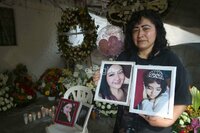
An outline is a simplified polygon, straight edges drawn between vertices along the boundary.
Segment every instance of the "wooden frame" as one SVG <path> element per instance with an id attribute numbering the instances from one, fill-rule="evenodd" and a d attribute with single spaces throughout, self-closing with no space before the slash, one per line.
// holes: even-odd
<path id="1" fill-rule="evenodd" d="M 101 66 L 100 75 L 100 79 L 97 86 L 95 94 L 95 96 L 94 100 L 104 102 L 116 104 L 121 105 L 129 105 L 129 96 L 131 84 L 132 73 L 133 65 L 136 63 L 134 62 L 133 62 L 115 61 L 102 61 Z M 121 81 L 113 81 L 115 82 L 119 82 L 120 85 L 119 85 L 112 87 L 112 84 L 110 84 L 108 79 L 107 77 L 112 75 L 109 71 L 110 67 L 114 65 L 117 65 L 122 67 L 123 73 L 125 75 L 125 79 L 122 78 L 123 80 L 120 79 Z M 119 88 L 123 94 L 123 98 L 122 95 L 120 100 L 119 100 L 111 93 L 111 89 L 110 88 L 114 89 L 118 87 L 116 86 L 120 86 Z M 113 69 L 113 73 L 117 73 L 115 72 L 119 70 L 117 70 L 119 68 L 116 68 L 116 70 Z M 109 72 L 108 74 L 110 73 L 110 75 L 108 75 L 107 76 L 107 72 Z M 118 73 L 120 72 L 116 72 Z M 114 83 L 116 84 L 118 83 Z M 121 82 L 122 81 L 122 84 Z"/>
<path id="2" fill-rule="evenodd" d="M 67 99 L 61 98 L 59 102 L 59 103 L 56 113 L 55 118 L 55 122 L 60 124 L 70 126 L 74 126 L 74 125 L 76 118 L 77 114 L 80 104 L 80 102 L 74 101 Z M 71 110 L 69 114 L 67 116 L 64 110 L 64 107 L 68 105 L 70 104 L 71 108 Z"/>
<path id="3" fill-rule="evenodd" d="M 170 66 L 153 66 L 135 65 L 133 75 L 133 83 L 131 89 L 132 87 L 130 98 L 131 99 L 129 111 L 133 113 L 135 113 L 153 116 L 158 116 L 172 119 L 173 117 L 174 97 L 175 87 L 176 71 L 176 67 Z M 159 84 L 156 89 L 152 89 L 154 85 L 151 85 L 156 82 L 149 82 L 150 79 L 155 81 L 155 78 L 160 80 Z M 145 76 L 145 73 L 147 73 L 148 76 Z M 155 93 L 157 89 L 157 94 L 154 93 L 154 91 Z M 150 83 L 145 83 L 145 81 Z M 150 93 L 152 93 L 156 94 L 154 95 Z"/>

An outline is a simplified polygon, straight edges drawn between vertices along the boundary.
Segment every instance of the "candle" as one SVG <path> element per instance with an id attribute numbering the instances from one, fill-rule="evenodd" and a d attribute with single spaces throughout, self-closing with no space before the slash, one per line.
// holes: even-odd
<path id="1" fill-rule="evenodd" d="M 46 112 L 44 111 L 47 110 L 43 107 L 41 107 L 42 117 L 45 117 Z"/>
<path id="2" fill-rule="evenodd" d="M 51 110 L 50 108 L 48 113 L 51 118 L 52 115 L 52 108 Z"/>
<path id="3" fill-rule="evenodd" d="M 28 114 L 26 113 L 22 116 L 24 116 L 24 120 L 25 124 L 28 124 Z"/>
<path id="4" fill-rule="evenodd" d="M 34 112 L 32 112 L 33 121 L 37 120 L 36 119 L 36 113 Z"/>
<path id="5" fill-rule="evenodd" d="M 28 117 L 29 122 L 32 122 L 32 114 L 29 114 Z"/>
<path id="6" fill-rule="evenodd" d="M 49 109 L 47 108 L 45 108 L 45 114 L 48 115 L 49 115 Z"/>
<path id="7" fill-rule="evenodd" d="M 52 111 L 54 114 L 55 110 L 55 106 L 52 106 Z"/>
<path id="8" fill-rule="evenodd" d="M 42 118 L 41 117 L 41 113 L 40 110 L 37 114 L 38 119 Z"/>

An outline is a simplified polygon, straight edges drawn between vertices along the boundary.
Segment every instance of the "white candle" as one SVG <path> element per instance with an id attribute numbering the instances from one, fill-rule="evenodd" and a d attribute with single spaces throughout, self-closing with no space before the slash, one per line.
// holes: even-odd
<path id="1" fill-rule="evenodd" d="M 46 114 L 45 109 L 44 107 L 41 107 L 42 117 L 45 117 L 45 112 Z"/>
<path id="2" fill-rule="evenodd" d="M 25 124 L 28 124 L 28 114 L 26 113 L 22 116 L 24 116 L 24 120 Z"/>
<path id="3" fill-rule="evenodd" d="M 36 113 L 34 112 L 32 112 L 33 121 L 37 120 L 36 119 Z"/>
<path id="4" fill-rule="evenodd" d="M 48 115 L 49 115 L 49 109 L 47 108 L 45 108 L 45 114 Z"/>
<path id="5" fill-rule="evenodd" d="M 52 111 L 54 114 L 55 110 L 55 106 L 52 106 Z"/>
<path id="6" fill-rule="evenodd" d="M 29 114 L 28 117 L 29 122 L 32 122 L 32 114 Z"/>
<path id="7" fill-rule="evenodd" d="M 50 108 L 48 113 L 51 118 L 52 115 L 52 108 L 51 110 Z"/>
<path id="8" fill-rule="evenodd" d="M 41 113 L 40 110 L 37 114 L 38 119 L 42 118 L 41 117 Z"/>

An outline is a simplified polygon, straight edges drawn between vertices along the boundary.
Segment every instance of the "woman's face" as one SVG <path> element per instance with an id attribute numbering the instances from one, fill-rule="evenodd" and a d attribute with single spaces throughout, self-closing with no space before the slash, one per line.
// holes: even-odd
<path id="1" fill-rule="evenodd" d="M 149 19 L 142 17 L 140 23 L 135 25 L 133 29 L 132 28 L 132 33 L 134 44 L 135 42 L 136 47 L 138 47 L 140 53 L 140 51 L 145 51 L 149 53 L 151 52 L 154 45 L 154 44 L 156 37 L 156 30 L 155 26 Z"/>
<path id="2" fill-rule="evenodd" d="M 158 82 L 152 82 L 154 83 L 149 83 L 147 87 L 146 85 L 146 92 L 150 99 L 155 99 L 160 93 L 162 89 L 161 86 L 161 84 L 156 83 Z"/>
<path id="3" fill-rule="evenodd" d="M 107 74 L 106 76 L 107 82 L 111 89 L 112 88 L 117 89 L 121 88 L 122 85 L 124 81 L 125 77 L 122 67 L 122 66 L 115 64 L 117 65 L 113 64 L 115 65 L 111 65 L 109 69 L 107 70 Z"/>
<path id="4" fill-rule="evenodd" d="M 67 104 L 63 107 L 63 111 L 65 114 L 71 112 L 72 108 L 72 104 Z"/>

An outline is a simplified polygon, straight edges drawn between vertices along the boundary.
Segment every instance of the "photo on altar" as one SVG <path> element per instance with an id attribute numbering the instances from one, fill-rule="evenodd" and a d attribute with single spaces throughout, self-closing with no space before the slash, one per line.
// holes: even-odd
<path id="1" fill-rule="evenodd" d="M 154 116 L 158 116 L 172 119 L 173 117 L 174 97 L 175 89 L 176 71 L 176 67 L 170 66 L 165 66 L 135 65 L 134 68 L 133 72 L 132 89 L 130 95 L 130 101 L 129 112 L 147 115 Z"/>
<path id="2" fill-rule="evenodd" d="M 132 78 L 132 73 L 135 62 L 116 61 L 102 61 L 101 66 L 100 73 L 100 77 L 96 90 L 94 100 L 97 101 L 109 103 L 114 104 L 129 106 L 129 97 L 131 84 Z"/>
<path id="3" fill-rule="evenodd" d="M 57 123 L 68 126 L 74 126 L 74 125 L 76 118 L 77 114 L 80 104 L 80 102 L 74 101 L 67 99 L 61 98 L 59 102 L 58 107 L 56 111 L 55 118 L 55 123 Z"/>
<path id="4" fill-rule="evenodd" d="M 75 127 L 80 130 L 83 131 L 85 130 L 90 116 L 93 106 L 94 105 L 92 105 L 85 103 L 81 102 L 78 113 L 77 118 L 75 123 Z"/>

